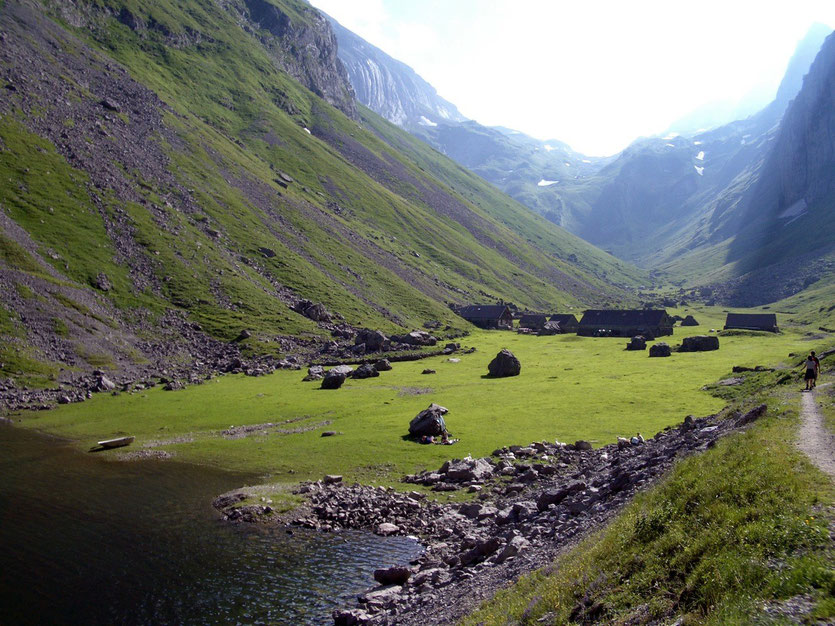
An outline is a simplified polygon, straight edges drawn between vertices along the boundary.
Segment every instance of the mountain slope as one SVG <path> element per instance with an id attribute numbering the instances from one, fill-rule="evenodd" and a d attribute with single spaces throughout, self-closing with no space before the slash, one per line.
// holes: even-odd
<path id="1" fill-rule="evenodd" d="M 809 29 L 805 35 L 798 43 L 785 71 L 775 96 L 773 91 L 767 92 L 763 89 L 755 89 L 737 102 L 728 101 L 708 103 L 702 106 L 671 124 L 666 133 L 675 133 L 689 136 L 739 120 L 745 119 L 757 113 L 766 107 L 776 108 L 778 114 L 784 112 L 787 106 L 801 88 L 803 78 L 826 38 L 832 32 L 829 27 L 816 22 Z"/>
<path id="2" fill-rule="evenodd" d="M 398 126 L 411 130 L 426 126 L 432 126 L 441 121 L 451 121 L 458 122 L 466 120 L 453 104 L 440 97 L 434 88 L 405 64 L 395 60 L 342 26 L 332 18 L 326 15 L 339 43 L 338 54 L 347 71 L 348 76 L 357 93 L 359 101 Z"/>
<path id="3" fill-rule="evenodd" d="M 835 148 L 835 34 L 830 34 L 804 79 L 802 88 L 787 110 L 772 148 L 763 167 L 757 184 L 746 197 L 742 228 L 729 246 L 727 261 L 736 265 L 741 278 L 732 286 L 738 300 L 764 302 L 763 284 L 773 285 L 773 271 L 762 271 L 778 263 L 784 266 L 779 283 L 795 287 L 792 291 L 785 288 L 778 290 L 777 295 L 786 297 L 814 283 L 835 266 Z"/>
<path id="4" fill-rule="evenodd" d="M 504 298 L 532 308 L 590 304 L 626 295 L 609 282 L 635 283 L 641 274 L 551 225 L 447 160 L 424 161 L 415 139 L 391 127 L 381 131 L 413 152 L 406 157 L 357 124 L 358 117 L 384 128 L 384 122 L 356 109 L 324 19 L 305 3 L 237 0 L 215 5 L 113 0 L 106 2 L 51 2 L 39 8 L 8 1 L 0 9 L 0 87 L 0 159 L 2 220 L 0 274 L 5 294 L 0 329 L 6 339 L 0 361 L 4 375 L 32 371 L 39 362 L 45 376 L 57 376 L 60 368 L 142 366 L 161 354 L 206 355 L 248 328 L 254 335 L 239 344 L 254 353 L 282 354 L 352 325 L 396 330 L 416 327 L 428 319 L 444 320 L 454 330 L 466 327 L 446 304 Z M 293 310 L 303 298 L 323 303 L 335 317 L 316 321 Z"/>
<path id="5" fill-rule="evenodd" d="M 751 238 L 750 197 L 762 179 L 772 175 L 762 170 L 780 131 L 780 121 L 789 102 L 797 95 L 803 77 L 829 29 L 815 24 L 799 44 L 773 102 L 757 114 L 690 137 L 640 138 L 616 157 L 605 159 L 586 158 L 557 141 L 541 142 L 506 129 L 484 127 L 472 121 L 450 121 L 406 127 L 417 136 L 541 214 L 621 258 L 654 270 L 657 277 L 666 277 L 680 284 L 717 284 L 738 279 L 758 262 L 749 259 L 743 263 L 737 250 Z M 339 30 L 340 57 L 360 64 L 366 43 Z M 357 91 L 384 90 L 372 84 L 377 75 L 350 74 Z M 776 298 L 788 296 L 775 279 L 767 293 Z M 716 291 L 731 299 L 741 297 L 741 290 L 730 288 Z M 386 96 L 399 102 L 409 97 L 390 87 Z M 375 63 L 400 63 L 376 51 Z M 789 280 L 786 288 L 798 290 L 798 281 Z M 385 113 L 379 102 L 365 102 Z M 783 253 L 774 262 L 786 260 Z"/>
<path id="6" fill-rule="evenodd" d="M 439 97 L 435 89 L 408 66 L 375 47 L 330 18 L 338 41 L 338 56 L 347 68 L 349 78 L 360 102 L 394 124 L 405 129 L 549 220 L 574 232 L 578 220 L 555 185 L 568 180 L 585 178 L 600 169 L 608 160 L 579 154 L 562 142 L 555 140 L 541 141 L 514 130 L 497 127 L 486 127 L 461 115 L 453 104 Z"/>

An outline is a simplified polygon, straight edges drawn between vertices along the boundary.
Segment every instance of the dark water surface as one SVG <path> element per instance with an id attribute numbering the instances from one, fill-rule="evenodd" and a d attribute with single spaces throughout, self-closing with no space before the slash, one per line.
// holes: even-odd
<path id="1" fill-rule="evenodd" d="M 350 604 L 357 593 L 374 584 L 371 574 L 375 567 L 405 563 L 420 553 L 418 543 L 402 538 L 383 538 L 365 533 L 326 534 L 300 530 L 289 536 L 285 530 L 232 526 L 220 521 L 210 504 L 214 496 L 244 484 L 254 482 L 254 478 L 183 464 L 153 461 L 109 464 L 100 455 L 79 453 L 68 443 L 0 424 L 0 624 L 51 623 L 117 624 L 244 623 L 300 624 L 332 623 L 329 614 L 335 606 Z"/>

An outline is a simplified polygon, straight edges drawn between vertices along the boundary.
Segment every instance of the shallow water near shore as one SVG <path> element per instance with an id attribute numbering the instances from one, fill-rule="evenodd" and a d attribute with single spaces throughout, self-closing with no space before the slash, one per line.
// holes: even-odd
<path id="1" fill-rule="evenodd" d="M 383 538 L 367 533 L 326 534 L 307 531 L 232 525 L 222 522 L 211 506 L 213 496 L 258 479 L 202 467 L 162 461 L 108 463 L 97 454 L 78 453 L 70 443 L 0 424 L 0 602 L 3 624 L 41 623 L 130 624 L 155 623 L 229 623 L 328 624 L 334 607 L 352 604 L 356 594 L 373 585 L 373 568 L 408 562 L 422 551 L 417 542 L 403 538 Z"/>

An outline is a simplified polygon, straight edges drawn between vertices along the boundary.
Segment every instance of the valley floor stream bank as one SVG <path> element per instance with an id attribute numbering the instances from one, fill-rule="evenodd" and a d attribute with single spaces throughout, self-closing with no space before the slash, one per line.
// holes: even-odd
<path id="1" fill-rule="evenodd" d="M 333 611 L 336 626 L 443 623 L 451 623 L 473 611 L 480 603 L 523 574 L 550 563 L 564 549 L 589 532 L 601 528 L 636 492 L 653 484 L 668 471 L 679 458 L 712 448 L 719 438 L 748 426 L 766 413 L 765 403 L 742 413 L 728 410 L 703 418 L 688 417 L 678 426 L 665 428 L 650 439 L 634 438 L 594 449 L 585 440 L 571 444 L 536 442 L 528 446 L 514 446 L 497 449 L 491 458 L 450 460 L 437 470 L 406 476 L 404 482 L 428 486 L 441 492 L 465 489 L 478 495 L 475 501 L 443 504 L 429 499 L 423 492 L 402 492 L 389 488 L 342 484 L 336 477 L 300 485 L 297 491 L 307 497 L 310 503 L 294 514 L 291 525 L 326 531 L 371 530 L 382 535 L 419 535 L 426 544 L 426 551 L 409 567 L 374 573 L 380 585 L 359 596 L 359 606 Z M 252 494 L 240 489 L 214 500 L 230 522 L 276 522 L 269 507 L 258 504 L 238 504 Z"/>

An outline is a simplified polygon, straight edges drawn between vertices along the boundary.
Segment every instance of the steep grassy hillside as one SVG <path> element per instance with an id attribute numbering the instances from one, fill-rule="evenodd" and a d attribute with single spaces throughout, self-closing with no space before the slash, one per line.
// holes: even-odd
<path id="1" fill-rule="evenodd" d="M 95 348 L 97 359 L 84 356 L 89 337 L 100 337 L 95 315 L 126 334 L 120 343 L 159 339 L 157 322 L 173 310 L 183 312 L 171 329 L 177 336 L 187 327 L 227 342 L 247 327 L 255 336 L 244 344 L 252 351 L 282 352 L 285 336 L 323 338 L 339 323 L 391 330 L 418 326 L 428 319 L 444 320 L 453 330 L 466 327 L 447 304 L 502 299 L 533 307 L 593 304 L 627 297 L 615 284 L 635 284 L 643 276 L 536 217 L 480 180 L 364 110 L 361 124 L 323 17 L 299 1 L 242 0 L 219 4 L 107 0 L 76 3 L 54 1 L 38 9 L 8 1 L 0 9 L 0 78 L 4 96 L 0 101 L 0 203 L 3 209 L 0 280 L 16 297 L 3 300 L 4 325 L 19 335 L 20 359 L 3 358 L 5 374 L 29 371 L 25 359 L 75 367 L 143 360 L 145 354 L 121 355 L 111 340 Z M 288 308 L 304 298 L 323 303 L 336 317 L 318 323 Z M 21 320 L 39 318 L 40 349 Z"/>

